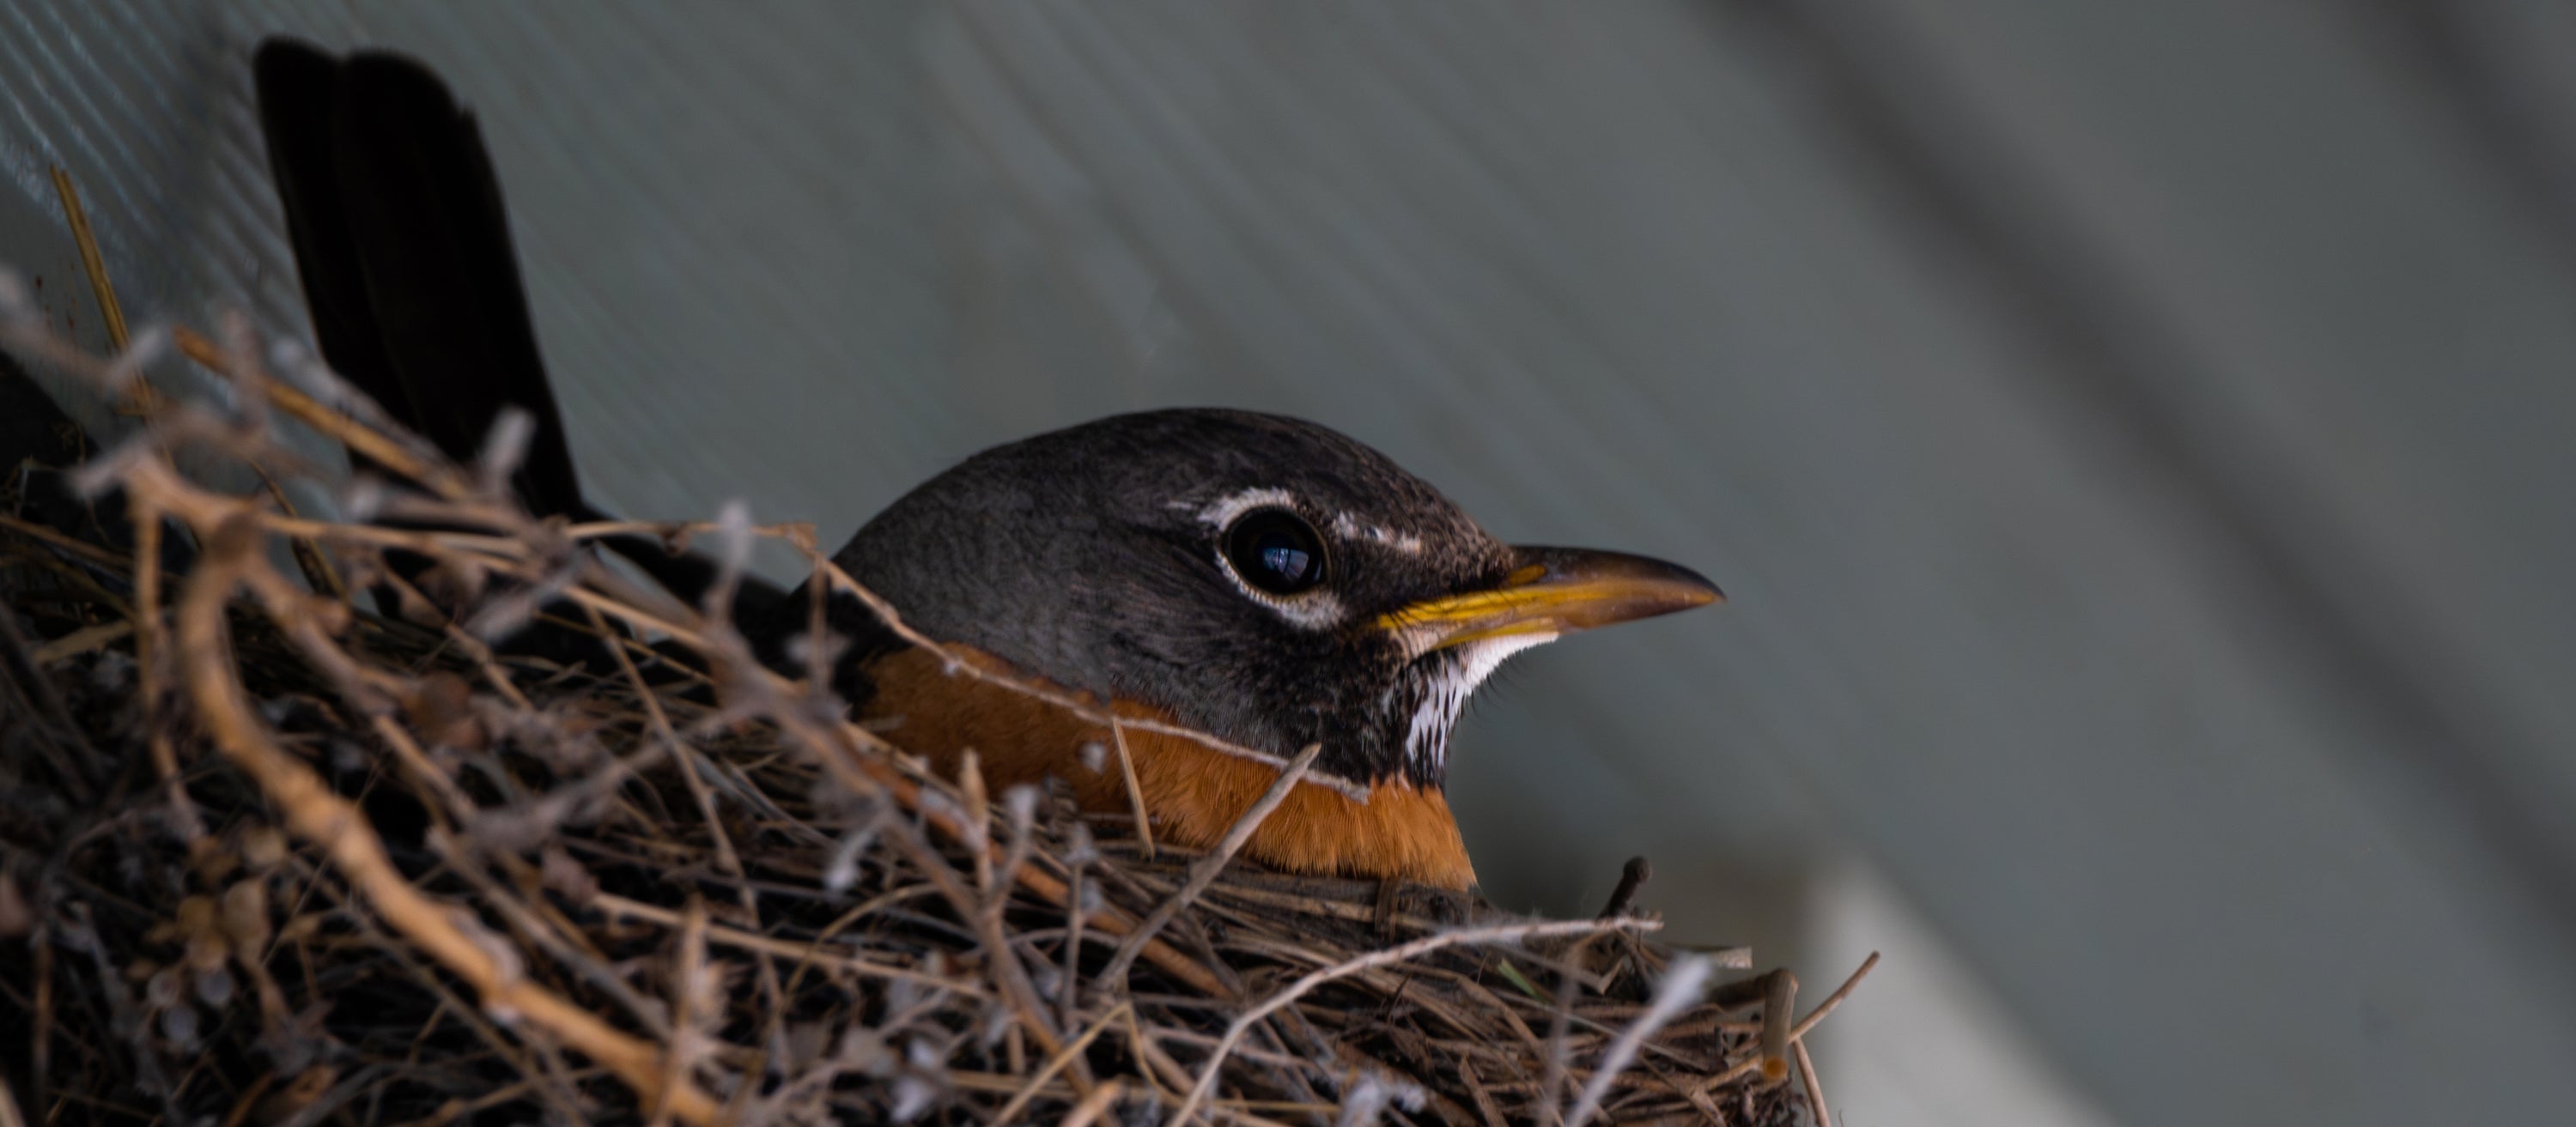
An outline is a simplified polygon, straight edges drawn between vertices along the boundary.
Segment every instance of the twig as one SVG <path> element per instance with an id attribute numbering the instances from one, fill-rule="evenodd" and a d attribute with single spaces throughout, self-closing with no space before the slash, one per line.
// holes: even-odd
<path id="1" fill-rule="evenodd" d="M 1571 975 L 1559 975 L 1547 1037 L 1544 1044 L 1545 1052 L 1536 1106 L 1545 1110 L 1553 1127 L 1564 1127 L 1558 1100 L 1567 1076 L 1570 1053 L 1568 1040 L 1574 1018 L 1573 1010 L 1578 986 Z"/>
<path id="2" fill-rule="evenodd" d="M 1155 859 L 1156 851 L 1147 809 L 1122 719 L 1117 716 L 1113 705 L 1111 712 L 1110 730 L 1133 820 L 1141 856 L 1148 863 Z"/>
<path id="3" fill-rule="evenodd" d="M 1304 976 L 1235 1019 L 1211 1053 L 1189 1094 L 1168 1122 L 1175 1127 L 1186 1124 L 1210 1096 L 1226 1059 L 1253 1025 L 1327 982 L 1405 961 L 1448 947 L 1503 942 L 1518 942 L 1535 938 L 1616 930 L 1659 930 L 1661 921 L 1624 919 L 1612 921 L 1549 921 L 1467 928 L 1428 936 L 1321 968 Z"/>
<path id="4" fill-rule="evenodd" d="M 203 838 L 203 825 L 183 785 L 182 773 L 170 735 L 159 714 L 164 685 L 164 646 L 160 609 L 160 579 L 162 515 L 141 490 L 128 489 L 129 511 L 135 538 L 132 620 L 135 625 L 139 693 L 148 754 L 163 785 L 179 833 L 192 845 Z"/>
<path id="5" fill-rule="evenodd" d="M 1117 1080 L 1108 1080 L 1081 1101 L 1059 1122 L 1059 1127 L 1088 1127 L 1102 1118 L 1125 1094 L 1125 1085 Z M 993 1122 L 1000 1123 L 1006 1121 L 997 1117 Z"/>
<path id="6" fill-rule="evenodd" d="M 1873 951 L 1846 981 L 1797 1024 L 1791 1034 L 1792 1040 L 1803 1040 L 1809 1031 L 1843 1002 L 1853 991 L 1859 983 L 1880 962 L 1880 954 Z"/>
<path id="7" fill-rule="evenodd" d="M 42 525 L 34 524 L 8 514 L 0 513 L 0 528 L 43 544 L 49 548 L 78 558 L 93 566 L 113 572 L 125 571 L 132 561 L 103 548 L 71 538 Z"/>
<path id="8" fill-rule="evenodd" d="M 1880 961 L 1880 954 L 1874 951 L 1847 980 L 1790 1030 L 1789 1037 L 1792 1043 L 1801 1043 L 1810 1031 L 1843 1002 Z M 1698 1090 L 1704 1093 L 1713 1091 L 1759 1067 L 1763 1059 L 1759 1053 L 1706 1079 L 1699 1084 Z"/>
<path id="9" fill-rule="evenodd" d="M 1816 1127 L 1832 1127 L 1832 1118 L 1826 1104 L 1819 1077 L 1803 1040 L 1792 1043 L 1792 1047 Z"/>
<path id="10" fill-rule="evenodd" d="M 135 536 L 132 619 L 136 628 L 136 647 L 148 754 L 165 789 L 175 826 L 183 840 L 194 845 L 204 837 L 203 824 L 184 788 L 174 747 L 157 714 L 164 680 L 158 658 L 162 649 L 159 610 L 161 515 L 141 494 L 128 492 L 129 521 Z M 125 317 L 104 263 L 103 255 L 76 187 L 66 169 L 58 165 L 50 168 L 51 178 L 100 312 L 111 349 L 123 355 L 131 344 Z M 152 387 L 138 373 L 123 410 L 148 415 L 156 401 Z"/>
<path id="11" fill-rule="evenodd" d="M 696 1039 L 695 1026 L 708 1018 L 699 1012 L 703 997 L 709 990 L 705 935 L 707 918 L 704 902 L 692 893 L 682 913 L 679 948 L 674 954 L 670 982 L 670 1045 L 663 1055 L 663 1075 L 648 1104 L 653 1109 L 648 1127 L 667 1127 L 672 1102 L 668 1096 L 686 1083 L 693 1053 L 690 1042 Z"/>
<path id="12" fill-rule="evenodd" d="M 133 622 L 130 618 L 99 623 L 73 631 L 34 649 L 30 657 L 37 666 L 44 667 L 74 655 L 97 650 L 133 632 Z M 87 801 L 85 792 L 81 797 Z"/>
<path id="13" fill-rule="evenodd" d="M 1103 1032 L 1124 1015 L 1132 1013 L 1132 1003 L 1121 1002 L 1049 1059 L 1047 1063 L 1030 1077 L 1018 1093 L 990 1118 L 990 1123 L 1008 1124 L 1036 1098 L 1041 1087 L 1075 1060 L 1076 1056 Z"/>
<path id="14" fill-rule="evenodd" d="M 991 997 L 989 992 L 971 983 L 915 970 L 824 951 L 819 941 L 801 943 L 759 935 L 712 922 L 705 928 L 708 941 L 736 949 L 781 957 L 793 957 L 862 976 L 909 981 L 977 998 Z M 602 892 L 590 904 L 610 916 L 640 919 L 671 927 L 680 927 L 683 918 L 677 912 Z"/>
<path id="15" fill-rule="evenodd" d="M 425 459 L 280 379 L 261 380 L 256 390 L 266 402 L 359 455 L 450 500 L 463 500 L 471 495 L 471 485 L 464 474 L 452 466 Z M 227 360 L 222 350 L 203 335 L 184 329 L 173 330 L 173 340 L 183 355 L 210 368 L 224 371 Z"/>
<path id="16" fill-rule="evenodd" d="M 171 331 L 172 340 L 179 345 L 181 353 L 211 372 L 250 390 L 271 380 L 247 354 L 248 348 L 226 351 L 192 330 L 177 327 Z M 324 592 L 346 604 L 351 595 L 340 575 L 315 542 L 307 538 L 290 538 L 289 545 L 294 558 L 313 590 Z M 256 458 L 242 459 L 283 513 L 291 517 L 301 515 L 274 476 Z M 237 315 L 227 320 L 237 344 L 248 341 L 249 329 Z M 243 398 L 246 404 L 258 405 L 262 397 L 254 395 Z"/>
<path id="17" fill-rule="evenodd" d="M 1563 1118 L 1564 1127 L 1583 1127 L 1597 1113 L 1614 1079 L 1632 1063 L 1645 1039 L 1684 1009 L 1698 1001 L 1712 971 L 1711 961 L 1702 955 L 1687 955 L 1673 963 L 1648 1008 L 1621 1031 L 1596 1062 L 1593 1074 L 1580 1093 L 1573 1107 Z"/>
<path id="18" fill-rule="evenodd" d="M 1505 1122 L 1499 1106 L 1485 1086 L 1471 1062 L 1461 1059 L 1458 1063 L 1458 1074 L 1461 1081 L 1465 1084 L 1486 1127 L 1504 1127 Z"/>
<path id="19" fill-rule="evenodd" d="M 1788 1070 L 1788 1051 L 1795 996 L 1798 984 L 1793 973 L 1783 967 L 1774 969 L 1765 976 L 1764 1009 L 1759 1038 L 1760 1070 L 1765 1087 L 1786 1081 Z"/>
<path id="20" fill-rule="evenodd" d="M 1078 821 L 1071 823 L 1077 845 L 1068 851 L 1068 902 L 1065 906 L 1065 938 L 1061 949 L 1062 975 L 1058 1004 L 1068 1027 L 1072 1024 L 1080 996 L 1080 967 L 1087 913 L 1082 904 L 1088 867 L 1097 857 L 1097 849 L 1089 844 L 1088 831 Z"/>
<path id="21" fill-rule="evenodd" d="M 5 1075 L 0 1075 L 0 1127 L 27 1127 L 21 1116 L 16 1097 L 9 1087 Z"/>
<path id="22" fill-rule="evenodd" d="M 1124 939 L 1098 979 L 1106 988 L 1125 983 L 1126 975 L 1144 944 L 1154 938 L 1176 915 L 1199 897 L 1276 808 L 1281 805 L 1320 755 L 1321 743 L 1307 745 L 1270 786 L 1234 823 L 1215 848 L 1192 863 L 1186 883 L 1176 894 L 1162 903 Z"/>
<path id="23" fill-rule="evenodd" d="M 1632 906 L 1635 895 L 1644 883 L 1651 878 L 1652 866 L 1646 857 L 1640 855 L 1631 857 L 1624 865 L 1621 877 L 1600 914 L 1600 918 L 1609 918 L 1627 914 Z"/>
<path id="24" fill-rule="evenodd" d="M 77 190 L 66 169 L 58 165 L 50 168 L 51 178 L 98 305 L 111 348 L 121 353 L 129 342 L 126 320 L 107 273 L 101 251 Z"/>

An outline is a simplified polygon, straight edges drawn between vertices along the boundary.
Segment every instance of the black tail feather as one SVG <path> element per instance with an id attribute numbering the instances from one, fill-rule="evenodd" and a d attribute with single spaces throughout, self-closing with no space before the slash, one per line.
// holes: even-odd
<path id="1" fill-rule="evenodd" d="M 498 187 L 475 121 L 426 67 L 400 56 L 363 51 L 338 60 L 306 44 L 274 40 L 262 46 L 256 61 L 263 125 L 325 358 L 401 422 L 459 461 L 474 457 L 503 408 L 513 405 L 534 415 L 536 427 L 514 484 L 531 512 L 582 517 L 587 511 L 534 334 Z"/>
<path id="2" fill-rule="evenodd" d="M 512 484 L 531 513 L 580 521 L 607 519 L 584 499 L 531 322 L 498 182 L 475 121 L 427 66 L 396 54 L 360 51 L 341 58 L 303 42 L 274 38 L 260 45 L 254 63 L 261 121 L 296 260 L 324 358 L 337 373 L 377 401 L 391 417 L 460 462 L 473 459 L 507 406 L 528 411 L 536 425 Z M 606 542 L 679 596 L 694 602 L 713 586 L 716 567 L 703 557 L 668 552 L 655 538 L 621 537 Z M 749 621 L 783 595 L 776 587 L 747 577 L 734 602 Z"/>

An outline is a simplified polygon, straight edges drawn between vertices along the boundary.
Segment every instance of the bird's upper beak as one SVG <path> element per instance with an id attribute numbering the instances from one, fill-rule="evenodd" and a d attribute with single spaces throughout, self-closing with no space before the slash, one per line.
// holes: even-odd
<path id="1" fill-rule="evenodd" d="M 1614 552 L 1546 547 L 1518 547 L 1517 564 L 1496 586 L 1417 602 L 1379 617 L 1377 626 L 1404 637 L 1409 651 L 1418 654 L 1489 638 L 1523 635 L 1555 635 L 1684 610 L 1724 599 L 1716 585 L 1689 569 L 1654 559 Z"/>

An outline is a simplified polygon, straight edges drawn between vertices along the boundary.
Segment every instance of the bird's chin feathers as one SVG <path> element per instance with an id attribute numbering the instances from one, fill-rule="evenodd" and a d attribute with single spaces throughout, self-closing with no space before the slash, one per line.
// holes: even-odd
<path id="1" fill-rule="evenodd" d="M 1421 787 L 1438 788 L 1445 777 L 1446 753 L 1451 732 L 1473 692 L 1511 655 L 1556 638 L 1551 632 L 1484 639 L 1423 654 L 1402 667 L 1396 684 L 1382 697 L 1379 721 L 1383 744 L 1396 758 L 1388 772 Z"/>

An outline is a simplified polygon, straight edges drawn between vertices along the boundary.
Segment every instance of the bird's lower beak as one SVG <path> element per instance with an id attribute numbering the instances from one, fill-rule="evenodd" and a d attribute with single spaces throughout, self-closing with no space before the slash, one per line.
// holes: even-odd
<path id="1" fill-rule="evenodd" d="M 1716 585 L 1689 569 L 1654 559 L 1614 552 L 1544 547 L 1517 547 L 1519 563 L 1496 587 L 1420 601 L 1380 617 L 1379 627 L 1406 636 L 1409 650 L 1418 654 L 1489 638 L 1523 635 L 1558 635 L 1682 610 L 1724 600 Z"/>

